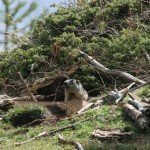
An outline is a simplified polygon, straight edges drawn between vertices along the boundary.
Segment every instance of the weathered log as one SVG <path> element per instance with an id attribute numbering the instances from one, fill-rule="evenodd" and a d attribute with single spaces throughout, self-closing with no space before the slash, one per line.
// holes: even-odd
<path id="1" fill-rule="evenodd" d="M 132 105 L 141 112 L 145 115 L 148 116 L 150 115 L 150 109 L 146 108 L 144 108 L 144 106 L 138 101 L 134 99 L 135 100 L 130 99 L 129 98 L 128 103 Z"/>
<path id="2" fill-rule="evenodd" d="M 139 79 L 128 73 L 121 71 L 116 70 L 112 70 L 108 68 L 101 64 L 93 58 L 85 53 L 81 51 L 80 52 L 81 56 L 90 64 L 94 67 L 98 69 L 102 72 L 112 75 L 128 80 L 134 82 L 138 84 L 143 84 L 146 82 L 144 81 Z"/>
<path id="3" fill-rule="evenodd" d="M 113 129 L 96 129 L 92 132 L 92 136 L 95 138 L 97 138 L 103 140 L 112 140 L 116 139 L 117 140 L 125 138 L 127 138 L 127 136 L 129 136 L 133 133 L 131 132 L 124 132 L 120 129 L 115 128 Z"/>
<path id="4" fill-rule="evenodd" d="M 136 121 L 137 125 L 142 129 L 147 129 L 148 127 L 148 121 L 146 117 L 141 113 L 143 112 L 141 112 L 131 105 L 129 104 L 124 104 L 123 107 L 126 113 L 135 121 Z"/>
<path id="5" fill-rule="evenodd" d="M 78 149 L 76 150 L 84 150 L 82 146 L 79 142 L 76 142 L 72 140 L 68 140 L 63 138 L 63 136 L 59 135 L 58 134 L 58 139 L 60 143 L 64 144 L 68 144 L 73 145 Z"/>

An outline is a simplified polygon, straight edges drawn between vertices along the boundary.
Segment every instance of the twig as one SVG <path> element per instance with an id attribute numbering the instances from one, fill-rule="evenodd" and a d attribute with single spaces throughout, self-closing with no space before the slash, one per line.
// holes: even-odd
<path id="1" fill-rule="evenodd" d="M 63 138 L 63 136 L 59 135 L 58 134 L 58 139 L 60 143 L 64 144 L 68 144 L 73 145 L 79 150 L 84 150 L 82 146 L 79 142 L 76 142 L 72 140 L 68 140 Z"/>
<path id="2" fill-rule="evenodd" d="M 37 138 L 44 137 L 50 135 L 54 135 L 55 133 L 63 131 L 67 129 L 72 128 L 74 129 L 75 125 L 76 124 L 72 124 L 61 128 L 59 128 L 55 130 L 48 132 L 45 131 L 41 133 L 36 136 L 35 136 L 32 138 L 22 142 L 15 143 L 16 146 L 22 145 L 28 143 L 37 139 Z"/>
<path id="3" fill-rule="evenodd" d="M 23 78 L 20 71 L 19 73 L 18 71 L 18 75 L 20 79 L 26 88 L 28 93 L 30 97 L 33 101 L 37 101 L 29 89 L 28 85 L 26 83 Z"/>

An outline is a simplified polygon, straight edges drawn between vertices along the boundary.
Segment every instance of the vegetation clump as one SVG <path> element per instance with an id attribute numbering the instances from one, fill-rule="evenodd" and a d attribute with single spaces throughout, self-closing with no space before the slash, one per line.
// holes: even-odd
<path id="1" fill-rule="evenodd" d="M 17 126 L 22 126 L 38 119 L 44 119 L 44 108 L 40 106 L 36 106 L 32 105 L 30 106 L 26 106 L 20 107 L 13 109 L 12 109 L 8 112 L 7 113 L 5 117 L 3 118 L 3 122 L 12 124 L 12 125 L 16 127 Z"/>

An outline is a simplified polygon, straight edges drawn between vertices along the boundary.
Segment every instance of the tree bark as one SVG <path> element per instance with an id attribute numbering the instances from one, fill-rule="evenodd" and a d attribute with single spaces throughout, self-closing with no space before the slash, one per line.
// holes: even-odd
<path id="1" fill-rule="evenodd" d="M 148 121 L 146 117 L 141 113 L 143 112 L 141 112 L 132 106 L 133 105 L 128 104 L 124 104 L 123 107 L 125 111 L 133 120 L 137 122 L 138 126 L 142 129 L 147 129 L 148 127 Z"/>

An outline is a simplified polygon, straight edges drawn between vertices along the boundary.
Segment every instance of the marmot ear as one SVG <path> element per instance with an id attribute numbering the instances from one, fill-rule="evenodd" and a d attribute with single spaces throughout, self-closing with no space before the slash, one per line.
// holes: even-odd
<path id="1" fill-rule="evenodd" d="M 81 82 L 78 80 L 75 81 L 79 84 Z"/>

